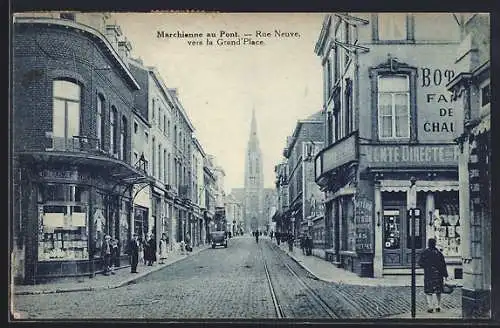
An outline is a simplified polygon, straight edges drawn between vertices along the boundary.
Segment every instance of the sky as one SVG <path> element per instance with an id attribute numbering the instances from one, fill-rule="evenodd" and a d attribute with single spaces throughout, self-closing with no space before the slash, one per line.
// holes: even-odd
<path id="1" fill-rule="evenodd" d="M 144 65 L 157 67 L 168 88 L 177 88 L 180 100 L 195 128 L 195 134 L 206 152 L 215 156 L 217 165 L 222 166 L 225 172 L 224 188 L 227 194 L 233 188 L 241 188 L 244 184 L 245 151 L 249 137 L 252 109 L 255 109 L 258 135 L 263 156 L 264 188 L 274 188 L 274 166 L 282 160 L 282 152 L 286 142 L 286 137 L 292 134 L 297 122 L 320 110 L 322 106 L 322 72 L 320 59 L 313 51 L 321 30 L 324 13 L 279 14 L 275 13 L 116 13 L 112 16 L 132 45 L 131 57 L 143 59 Z M 222 31 L 226 33 L 252 34 L 252 40 L 264 40 L 265 44 L 258 46 L 216 46 Z M 188 45 L 189 38 L 157 38 L 157 30 L 167 33 L 183 32 L 188 33 L 203 33 L 203 46 Z M 292 33 L 299 32 L 299 37 L 280 38 L 274 37 L 275 30 Z M 206 33 L 216 33 L 212 46 L 206 45 Z M 257 37 L 257 31 L 272 33 L 273 37 Z M 224 40 L 237 40 L 237 38 L 227 38 Z"/>

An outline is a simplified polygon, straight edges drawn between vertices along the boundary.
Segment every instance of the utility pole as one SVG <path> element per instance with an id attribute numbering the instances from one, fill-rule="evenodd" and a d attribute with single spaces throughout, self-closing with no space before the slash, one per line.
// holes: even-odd
<path id="1" fill-rule="evenodd" d="M 416 206 L 416 189 L 415 191 L 416 178 L 412 176 L 410 180 L 411 185 L 410 186 L 409 208 L 408 212 L 410 220 L 411 227 L 410 231 L 411 235 L 411 317 L 415 319 L 416 313 L 416 237 L 417 233 L 416 228 L 416 220 L 420 218 L 420 210 Z M 420 219 L 419 221 L 419 230 L 420 228 Z"/>

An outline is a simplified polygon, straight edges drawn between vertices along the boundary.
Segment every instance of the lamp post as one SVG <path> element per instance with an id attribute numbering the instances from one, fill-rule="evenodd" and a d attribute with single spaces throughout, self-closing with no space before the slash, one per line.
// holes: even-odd
<path id="1" fill-rule="evenodd" d="M 416 242 L 416 217 L 420 215 L 419 211 L 416 207 L 416 193 L 415 189 L 416 179 L 413 175 L 410 179 L 410 184 L 409 211 L 411 223 L 411 286 L 411 317 L 415 319 L 416 309 Z"/>

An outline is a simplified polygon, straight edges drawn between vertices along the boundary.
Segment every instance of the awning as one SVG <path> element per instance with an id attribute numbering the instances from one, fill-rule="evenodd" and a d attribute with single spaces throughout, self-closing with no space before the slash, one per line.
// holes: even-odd
<path id="1" fill-rule="evenodd" d="M 417 180 L 415 186 L 417 191 L 429 192 L 450 191 L 459 191 L 459 182 L 451 180 L 421 181 Z M 406 180 L 381 180 L 381 191 L 386 192 L 405 192 L 409 190 L 410 186 L 410 182 Z"/>
<path id="2" fill-rule="evenodd" d="M 471 134 L 476 135 L 482 134 L 486 132 L 490 131 L 491 122 L 490 121 L 490 117 L 491 115 L 489 113 L 483 117 L 477 126 L 476 126 L 471 130 Z"/>
<path id="3" fill-rule="evenodd" d="M 325 199 L 324 203 L 327 203 L 339 197 L 343 196 L 352 195 L 356 194 L 356 188 L 350 187 L 343 187 L 341 188 L 331 196 L 326 199 Z"/>

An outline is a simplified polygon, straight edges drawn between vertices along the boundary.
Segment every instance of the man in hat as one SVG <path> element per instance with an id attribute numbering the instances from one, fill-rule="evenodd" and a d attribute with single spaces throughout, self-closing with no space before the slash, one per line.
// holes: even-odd
<path id="1" fill-rule="evenodd" d="M 130 257 L 131 269 L 131 273 L 137 273 L 137 266 L 139 258 L 139 247 L 138 234 L 134 233 L 131 240 L 130 241 L 127 249 L 127 253 Z"/>
<path id="2" fill-rule="evenodd" d="M 104 265 L 104 275 L 109 275 L 111 271 L 111 261 L 112 249 L 111 236 L 109 235 L 105 235 L 103 245 L 102 243 L 101 251 L 101 255 L 103 259 Z"/>

